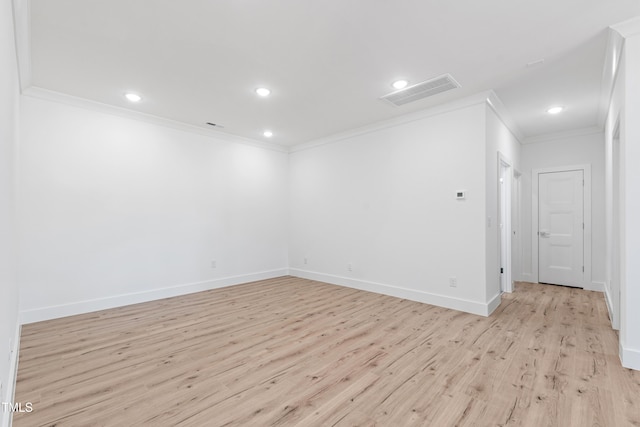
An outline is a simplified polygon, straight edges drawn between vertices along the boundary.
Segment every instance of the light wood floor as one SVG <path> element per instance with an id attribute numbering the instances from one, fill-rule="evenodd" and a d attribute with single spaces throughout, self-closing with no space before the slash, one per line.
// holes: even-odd
<path id="1" fill-rule="evenodd" d="M 617 354 L 617 336 L 609 327 L 603 296 L 599 293 L 547 285 L 517 284 L 515 293 L 505 295 L 499 308 L 489 319 L 401 299 L 290 277 L 281 278 L 24 326 L 22 332 L 16 402 L 33 402 L 34 412 L 14 415 L 14 426 L 212 426 L 235 425 L 266 426 L 302 425 L 323 426 L 492 426 L 513 425 L 542 426 L 640 426 L 640 372 L 622 369 Z"/>

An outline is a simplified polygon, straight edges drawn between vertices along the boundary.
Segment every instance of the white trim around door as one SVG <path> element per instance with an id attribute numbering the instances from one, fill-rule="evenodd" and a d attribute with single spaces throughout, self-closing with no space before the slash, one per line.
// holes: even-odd
<path id="1" fill-rule="evenodd" d="M 532 247 L 532 281 L 538 282 L 539 254 L 538 236 L 539 224 L 539 192 L 538 183 L 540 174 L 557 172 L 578 171 L 583 170 L 584 182 L 584 272 L 582 288 L 592 290 L 592 273 L 591 269 L 592 245 L 591 190 L 591 164 L 579 165 L 536 169 L 532 170 L 531 182 L 532 188 L 532 233 L 531 237 Z"/>
<path id="2" fill-rule="evenodd" d="M 513 293 L 512 264 L 512 189 L 513 173 L 512 164 L 510 160 L 500 152 L 498 152 L 498 230 L 498 257 L 499 263 L 501 292 Z"/>

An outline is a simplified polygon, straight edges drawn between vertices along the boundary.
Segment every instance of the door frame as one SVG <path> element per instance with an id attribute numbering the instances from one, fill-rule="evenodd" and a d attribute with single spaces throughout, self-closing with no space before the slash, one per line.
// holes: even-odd
<path id="1" fill-rule="evenodd" d="M 536 169 L 532 170 L 532 227 L 531 231 L 532 251 L 532 275 L 533 281 L 537 283 L 539 278 L 539 246 L 538 241 L 539 219 L 539 175 L 545 173 L 579 171 L 583 171 L 584 186 L 583 189 L 583 204 L 584 238 L 583 259 L 584 271 L 582 287 L 589 290 L 595 289 L 592 283 L 592 268 L 591 261 L 592 255 L 591 242 L 592 238 L 591 197 L 591 164 L 585 164 L 583 165 L 566 166 Z"/>
<path id="2" fill-rule="evenodd" d="M 503 269 L 499 276 L 501 292 L 513 293 L 512 266 L 512 241 L 511 237 L 512 233 L 512 191 L 513 169 L 510 160 L 500 152 L 498 152 L 498 256 L 498 267 Z"/>
<path id="3" fill-rule="evenodd" d="M 620 119 L 618 116 L 614 129 L 611 146 L 611 178 L 607 190 L 607 206 L 609 210 L 606 212 L 607 240 L 607 273 L 605 295 L 608 310 L 613 329 L 620 330 L 621 281 L 622 277 L 621 264 L 622 243 L 621 229 L 623 221 L 622 214 L 622 167 L 623 161 L 620 140 Z"/>
<path id="4" fill-rule="evenodd" d="M 512 201 L 512 280 L 517 281 L 522 281 L 522 262 L 524 258 L 523 256 L 522 233 L 522 217 L 521 213 L 522 197 L 522 175 L 520 171 L 516 169 L 513 170 Z"/>

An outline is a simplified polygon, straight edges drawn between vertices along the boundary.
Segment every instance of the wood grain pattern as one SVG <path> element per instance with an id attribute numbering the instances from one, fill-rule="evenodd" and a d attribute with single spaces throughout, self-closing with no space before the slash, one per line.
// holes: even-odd
<path id="1" fill-rule="evenodd" d="M 221 426 L 240 425 L 273 426 L 305 425 L 314 426 L 640 426 L 640 373 L 622 368 L 617 355 L 617 336 L 610 327 L 603 297 L 600 293 L 547 285 L 518 283 L 513 294 L 504 294 L 502 304 L 489 319 L 406 300 L 296 278 L 285 277 L 23 326 L 15 401 L 33 403 L 34 412 L 14 415 L 14 426 Z"/>

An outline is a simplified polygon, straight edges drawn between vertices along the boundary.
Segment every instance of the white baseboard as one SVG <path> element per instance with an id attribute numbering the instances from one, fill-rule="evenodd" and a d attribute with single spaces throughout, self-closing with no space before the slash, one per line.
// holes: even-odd
<path id="1" fill-rule="evenodd" d="M 337 285 L 396 297 L 438 306 L 487 317 L 499 304 L 501 300 L 500 295 L 495 296 L 489 303 L 484 303 L 411 289 L 339 276 L 293 268 L 291 268 L 288 273 L 293 276 Z"/>
<path id="2" fill-rule="evenodd" d="M 487 316 L 497 309 L 501 302 L 501 293 L 499 293 L 491 299 L 487 304 L 488 313 Z"/>
<path id="3" fill-rule="evenodd" d="M 273 270 L 215 279 L 207 281 L 186 284 L 136 293 L 124 294 L 98 299 L 75 302 L 67 304 L 39 308 L 22 311 L 20 315 L 21 324 L 26 324 L 58 318 L 140 303 L 214 289 L 229 286 L 288 275 L 288 268 Z"/>
<path id="4" fill-rule="evenodd" d="M 604 282 L 591 282 L 589 285 L 588 283 L 582 288 L 585 290 L 601 292 L 605 292 L 605 286 Z"/>
<path id="5" fill-rule="evenodd" d="M 620 342 L 619 349 L 619 353 L 621 361 L 623 367 L 635 370 L 640 370 L 640 350 L 624 347 Z"/>
<path id="6" fill-rule="evenodd" d="M 606 305 L 610 319 L 613 319 L 613 310 L 612 303 L 609 291 L 607 290 L 606 289 L 604 293 Z"/>
<path id="7" fill-rule="evenodd" d="M 10 364 L 9 369 L 8 384 L 6 384 L 6 391 L 4 396 L 0 396 L 3 402 L 14 402 L 15 389 L 18 367 L 20 342 L 21 330 L 21 324 L 16 324 L 16 330 L 13 341 L 13 346 L 11 350 Z M 4 412 L 0 407 L 0 427 L 11 427 L 12 423 L 12 412 Z"/>
<path id="8" fill-rule="evenodd" d="M 606 305 L 608 311 L 609 317 L 611 320 L 612 327 L 615 331 L 620 329 L 620 325 L 619 324 L 620 320 L 619 317 L 615 318 L 613 313 L 613 304 L 610 293 L 605 284 L 605 289 L 604 294 Z"/>

